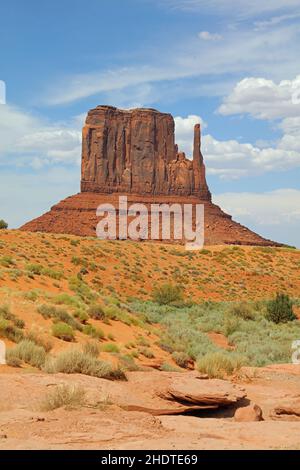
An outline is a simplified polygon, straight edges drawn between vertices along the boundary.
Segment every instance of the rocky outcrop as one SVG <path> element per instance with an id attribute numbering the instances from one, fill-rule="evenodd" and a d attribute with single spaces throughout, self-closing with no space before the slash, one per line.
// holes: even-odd
<path id="1" fill-rule="evenodd" d="M 174 120 L 170 114 L 161 113 L 153 109 L 122 110 L 109 106 L 99 106 L 89 112 L 83 130 L 81 184 L 81 193 L 67 198 L 54 206 L 47 213 L 23 226 L 21 230 L 72 234 L 82 236 L 96 236 L 96 227 L 99 219 L 96 215 L 97 207 L 103 204 L 110 204 L 117 208 L 119 194 L 128 195 L 128 204 L 141 203 L 149 210 L 152 204 L 180 204 L 182 209 L 185 204 L 194 205 L 203 204 L 205 221 L 204 232 L 205 245 L 228 244 L 272 246 L 279 245 L 263 238 L 236 222 L 211 201 L 211 194 L 207 185 L 204 161 L 201 151 L 201 131 L 200 124 L 196 125 L 194 131 L 194 141 L 193 160 L 188 159 L 185 154 L 179 151 L 175 143 Z M 151 233 L 151 222 L 149 221 L 148 233 Z M 185 240 L 175 240 L 176 243 L 185 243 Z M 172 236 L 168 241 L 173 242 Z"/>
<path id="2" fill-rule="evenodd" d="M 73 235 L 95 237 L 96 235 L 96 227 L 99 220 L 96 214 L 97 207 L 101 204 L 111 204 L 117 208 L 119 203 L 118 199 L 119 194 L 109 194 L 90 192 L 84 192 L 67 198 L 52 207 L 50 211 L 40 217 L 29 222 L 22 227 L 21 230 L 37 232 L 48 232 Z M 225 213 L 217 206 L 208 201 L 204 201 L 205 223 L 204 231 L 205 243 L 207 245 L 233 244 L 242 245 L 271 246 L 276 246 L 277 244 L 258 235 L 242 225 L 232 220 L 231 216 Z M 166 196 L 134 195 L 128 194 L 128 205 L 136 203 L 143 203 L 149 210 L 152 203 L 164 204 L 198 204 L 200 200 L 194 197 Z M 149 233 L 151 233 L 151 227 L 149 224 Z M 177 245 L 182 242 L 176 240 Z"/>
<path id="3" fill-rule="evenodd" d="M 189 196 L 194 195 L 206 200 L 210 200 L 211 196 L 206 183 L 204 163 L 200 148 L 201 142 L 200 125 L 195 126 L 194 156 L 192 161 L 186 158 L 185 153 L 178 153 L 178 148 L 175 144 L 174 119 L 170 114 L 161 113 L 153 109 L 136 109 L 127 111 L 108 106 L 99 106 L 89 112 L 83 130 L 82 173 L 81 188 L 82 192 L 95 192 L 106 193 L 119 192 L 152 195 L 172 195 Z"/>
<path id="4" fill-rule="evenodd" d="M 246 397 L 245 390 L 232 383 L 222 380 L 216 379 L 202 380 L 193 374 L 185 374 L 180 377 L 176 377 L 169 385 L 166 390 L 160 393 L 160 396 L 165 399 L 185 404 L 203 406 L 213 406 L 222 407 L 235 404 Z"/>
<path id="5" fill-rule="evenodd" d="M 294 397 L 286 398 L 284 402 L 279 404 L 272 410 L 270 414 L 273 419 L 293 420 L 300 420 L 300 396 L 296 397 Z"/>

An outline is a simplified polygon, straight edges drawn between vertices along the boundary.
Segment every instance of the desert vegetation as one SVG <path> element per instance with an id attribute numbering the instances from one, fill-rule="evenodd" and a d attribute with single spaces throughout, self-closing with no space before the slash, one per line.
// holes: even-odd
<path id="1" fill-rule="evenodd" d="M 138 314 L 142 314 L 148 322 L 161 325 L 159 345 L 164 350 L 170 352 L 177 365 L 181 367 L 187 367 L 190 360 L 195 361 L 199 370 L 213 377 L 218 377 L 231 374 L 243 365 L 254 366 L 262 366 L 274 363 L 289 363 L 291 359 L 291 343 L 300 336 L 300 323 L 296 319 L 295 314 L 291 315 L 293 301 L 286 295 L 284 303 L 289 306 L 289 318 L 284 313 L 281 322 L 275 321 L 270 316 L 270 305 L 277 304 L 278 300 L 283 298 L 278 294 L 275 300 L 256 302 L 208 302 L 178 307 L 150 302 L 134 302 L 132 307 Z M 225 349 L 210 338 L 209 333 L 216 333 L 225 337 L 229 346 Z"/>
<path id="2" fill-rule="evenodd" d="M 2 219 L 0 221 L 0 230 L 6 229 L 8 228 L 8 224 Z"/>
<path id="3" fill-rule="evenodd" d="M 14 367 L 35 367 L 49 371 L 67 371 L 100 376 L 122 378 L 125 370 L 137 370 L 152 363 L 162 370 L 183 370 L 196 367 L 203 373 L 213 376 L 228 376 L 243 365 L 261 366 L 291 361 L 291 343 L 300 338 L 299 323 L 296 319 L 300 308 L 299 294 L 300 288 L 300 251 L 286 248 L 210 247 L 197 252 L 187 252 L 181 247 L 147 244 L 112 242 L 58 235 L 21 233 L 3 230 L 0 239 L 0 337 L 8 342 L 7 362 Z M 75 366 L 71 367 L 69 358 L 75 356 Z"/>

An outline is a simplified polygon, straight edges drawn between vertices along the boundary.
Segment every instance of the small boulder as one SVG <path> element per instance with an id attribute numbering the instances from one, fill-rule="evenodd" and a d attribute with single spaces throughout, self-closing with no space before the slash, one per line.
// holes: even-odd
<path id="1" fill-rule="evenodd" d="M 300 420 L 300 397 L 291 397 L 288 401 L 288 398 L 284 403 L 278 404 L 270 414 L 271 418 L 276 419 L 290 420 L 292 421 L 296 420 Z"/>
<path id="2" fill-rule="evenodd" d="M 263 421 L 263 414 L 261 409 L 258 405 L 254 404 L 251 404 L 251 405 L 237 409 L 234 416 L 234 420 L 237 422 L 250 422 Z"/>

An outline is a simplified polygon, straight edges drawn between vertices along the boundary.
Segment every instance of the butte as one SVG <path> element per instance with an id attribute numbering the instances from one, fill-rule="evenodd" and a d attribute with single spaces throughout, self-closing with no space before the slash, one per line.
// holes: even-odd
<path id="1" fill-rule="evenodd" d="M 99 106 L 89 111 L 83 128 L 81 178 L 81 192 L 65 199 L 52 207 L 50 211 L 22 226 L 21 230 L 35 232 L 46 232 L 96 237 L 96 227 L 99 219 L 96 215 L 97 207 L 102 204 L 112 204 L 117 208 L 120 194 L 128 197 L 128 204 L 141 203 L 150 208 L 151 204 L 204 204 L 205 224 L 204 236 L 206 245 L 223 245 L 227 244 L 271 246 L 279 246 L 279 244 L 263 238 L 235 221 L 212 202 L 212 197 L 207 184 L 204 160 L 201 151 L 201 130 L 199 124 L 195 125 L 193 159 L 188 159 L 184 153 L 178 151 L 178 147 L 175 143 L 175 124 L 171 114 L 162 113 L 152 109 L 121 110 L 110 106 Z"/>

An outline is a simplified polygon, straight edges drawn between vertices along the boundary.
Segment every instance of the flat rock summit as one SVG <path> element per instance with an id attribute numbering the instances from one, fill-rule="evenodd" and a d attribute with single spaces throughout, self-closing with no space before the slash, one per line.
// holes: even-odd
<path id="1" fill-rule="evenodd" d="M 96 228 L 99 218 L 96 214 L 97 207 L 102 204 L 112 204 L 117 208 L 119 195 L 127 195 L 129 204 L 142 203 L 150 209 L 151 204 L 203 204 L 205 217 L 205 245 L 227 244 L 276 246 L 276 243 L 265 239 L 234 221 L 231 216 L 223 212 L 219 207 L 212 203 L 212 198 L 206 180 L 206 171 L 203 156 L 201 152 L 201 131 L 200 124 L 196 125 L 194 131 L 194 147 L 192 160 L 186 157 L 185 153 L 180 152 L 175 142 L 175 124 L 171 114 L 162 113 L 152 109 L 121 110 L 111 106 L 99 106 L 89 111 L 83 130 L 82 149 L 81 192 L 65 199 L 52 207 L 50 211 L 22 226 L 20 230 L 72 234 L 80 236 L 96 236 Z"/>

